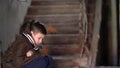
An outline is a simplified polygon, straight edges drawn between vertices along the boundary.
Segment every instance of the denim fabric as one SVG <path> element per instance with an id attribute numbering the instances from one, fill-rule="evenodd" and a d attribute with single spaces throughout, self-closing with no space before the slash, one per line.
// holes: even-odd
<path id="1" fill-rule="evenodd" d="M 22 68 L 52 68 L 52 64 L 53 60 L 52 57 L 48 56 L 41 56 L 35 59 L 29 63 L 22 66 Z"/>

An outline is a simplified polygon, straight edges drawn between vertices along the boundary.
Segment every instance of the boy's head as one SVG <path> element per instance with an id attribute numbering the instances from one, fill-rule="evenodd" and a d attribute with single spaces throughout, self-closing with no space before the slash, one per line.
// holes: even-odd
<path id="1" fill-rule="evenodd" d="M 20 34 L 23 33 L 31 35 L 31 36 L 34 40 L 36 45 L 38 45 L 42 43 L 42 39 L 44 38 L 47 33 L 47 31 L 45 27 L 42 23 L 38 21 L 36 23 L 34 20 L 30 22 L 27 22 L 23 23 L 23 24 L 20 29 Z"/>

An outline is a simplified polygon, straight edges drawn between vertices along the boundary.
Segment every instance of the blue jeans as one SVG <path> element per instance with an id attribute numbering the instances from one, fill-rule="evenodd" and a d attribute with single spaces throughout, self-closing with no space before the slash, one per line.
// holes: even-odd
<path id="1" fill-rule="evenodd" d="M 41 56 L 35 59 L 29 63 L 22 66 L 22 68 L 52 68 L 52 64 L 53 60 L 52 57 L 48 56 Z"/>

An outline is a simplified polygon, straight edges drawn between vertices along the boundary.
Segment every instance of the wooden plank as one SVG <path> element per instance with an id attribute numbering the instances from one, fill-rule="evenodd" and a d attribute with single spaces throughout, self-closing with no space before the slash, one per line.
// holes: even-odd
<path id="1" fill-rule="evenodd" d="M 65 4 L 70 5 L 79 5 L 80 2 L 78 1 L 74 1 L 76 0 L 68 1 L 70 0 L 66 1 L 64 0 L 63 2 L 62 0 L 56 1 L 58 0 L 52 1 L 35 1 L 33 0 L 31 4 L 32 5 L 36 6 L 41 5 L 67 5 Z"/>
<path id="2" fill-rule="evenodd" d="M 49 47 L 49 54 L 51 55 L 58 56 L 63 55 L 61 56 L 70 55 L 75 55 L 80 53 L 81 49 L 80 45 L 78 44 L 58 44 L 54 45 L 55 44 L 51 45 L 43 45 L 46 46 L 48 49 Z"/>
<path id="3" fill-rule="evenodd" d="M 79 37 L 79 35 L 71 35 L 67 34 L 61 35 L 62 34 L 58 35 L 46 36 L 46 37 L 43 41 L 43 43 L 47 45 L 48 44 L 75 44 L 79 43 L 80 40 L 78 39 Z"/>
<path id="4" fill-rule="evenodd" d="M 55 64 L 54 63 L 55 67 L 56 68 L 86 68 L 86 67 L 82 67 L 85 65 L 86 66 L 86 62 L 86 58 L 84 58 L 78 59 L 78 57 L 73 55 L 71 56 L 54 56 L 52 57 L 56 59 L 54 60 Z M 81 62 L 80 63 L 80 61 L 81 61 Z M 57 66 L 56 67 L 56 65 L 57 65 Z"/>
<path id="5" fill-rule="evenodd" d="M 56 60 L 61 60 L 62 61 L 67 60 L 71 60 L 75 58 L 76 58 L 75 54 L 74 56 L 72 55 L 68 55 L 64 56 L 60 55 L 62 56 L 56 56 L 52 55 L 53 59 Z"/>
<path id="6" fill-rule="evenodd" d="M 101 19 L 101 12 L 102 8 L 101 10 L 102 4 L 102 0 L 96 0 L 95 14 L 94 25 L 93 29 L 94 27 L 93 32 L 92 39 L 90 52 L 89 63 L 89 68 L 94 68 L 95 66 L 96 60 L 97 50 L 98 46 L 99 34 L 100 27 Z"/>
<path id="7" fill-rule="evenodd" d="M 26 14 L 31 15 L 41 15 L 54 14 L 73 14 L 74 13 L 75 14 L 80 13 L 79 5 L 77 6 L 62 6 L 62 5 L 59 7 L 55 7 L 57 6 L 51 7 L 53 6 L 49 7 L 51 6 L 45 7 L 41 7 L 43 6 L 37 7 L 31 7 L 28 9 L 28 13 Z"/>
<path id="8" fill-rule="evenodd" d="M 47 25 L 47 30 L 48 34 L 79 34 L 79 30 L 77 29 L 79 29 L 79 25 L 74 26 L 76 25 L 66 25 L 68 26 L 64 25 L 49 25 L 48 27 Z"/>
<path id="9" fill-rule="evenodd" d="M 68 19 L 67 19 L 67 16 L 64 16 L 62 17 L 62 16 L 61 17 L 58 17 L 56 16 L 57 18 L 54 18 L 53 19 L 49 17 L 46 17 L 46 18 L 45 17 L 39 17 L 37 18 L 37 17 L 34 17 L 32 18 L 32 17 L 27 17 L 25 19 L 26 22 L 27 20 L 32 20 L 32 19 L 39 20 L 47 25 L 48 24 L 48 25 L 54 25 L 55 24 L 57 25 L 58 24 L 62 25 L 63 23 L 64 25 L 73 24 L 73 23 L 76 24 L 76 23 L 81 23 L 81 20 L 78 20 L 78 16 L 70 16 L 70 17 L 68 17 Z M 72 17 L 74 17 L 73 19 Z M 59 18 L 58 20 L 57 18 Z M 65 17 L 66 19 L 64 19 Z M 60 20 L 63 19 L 63 20 Z M 52 16 L 53 17 L 53 16 Z M 56 20 L 57 19 L 57 20 Z"/>
<path id="10" fill-rule="evenodd" d="M 62 25 L 67 26 L 71 25 L 69 26 L 74 25 L 75 26 L 79 24 L 79 22 L 82 22 L 78 20 L 70 20 L 58 21 L 60 20 L 56 21 L 55 20 L 51 21 L 47 20 L 42 21 L 44 20 L 41 21 L 48 26 L 50 25 L 54 26 L 54 25 L 58 26 Z"/>
<path id="11" fill-rule="evenodd" d="M 73 7 L 72 6 L 76 7 L 74 6 L 82 8 L 78 5 L 69 5 L 65 4 L 67 5 L 47 5 L 43 6 L 45 5 L 37 6 L 33 6 L 35 5 L 31 6 L 33 5 L 29 6 L 29 8 L 35 7 L 33 8 L 38 8 L 42 7 L 46 8 L 50 7 L 54 8 L 52 7 L 59 7 L 57 8 L 62 7 L 71 7 L 69 6 Z"/>
<path id="12" fill-rule="evenodd" d="M 74 63 L 70 61 L 72 60 L 64 60 L 60 59 L 62 60 L 54 60 L 53 64 L 53 68 L 71 68 L 71 67 L 73 64 Z M 62 58 L 63 58 L 63 57 L 62 56 Z M 68 58 L 69 58 L 69 57 L 68 56 Z"/>
<path id="13" fill-rule="evenodd" d="M 42 21 L 46 23 L 48 22 L 53 23 L 64 23 L 64 22 L 68 23 L 72 21 L 74 22 L 75 21 L 81 21 L 77 19 L 79 18 L 79 15 L 77 14 L 51 14 L 53 15 L 49 14 L 51 15 L 29 15 L 28 17 L 28 14 L 25 18 L 25 22 L 27 20 L 35 19 L 33 20 L 38 20 Z"/>

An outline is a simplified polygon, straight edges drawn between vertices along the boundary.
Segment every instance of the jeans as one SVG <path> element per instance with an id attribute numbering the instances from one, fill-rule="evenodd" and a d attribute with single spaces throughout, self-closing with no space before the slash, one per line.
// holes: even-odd
<path id="1" fill-rule="evenodd" d="M 52 64 L 53 60 L 52 57 L 48 56 L 41 56 L 35 59 L 29 63 L 26 64 L 21 67 L 23 68 L 52 68 Z"/>

